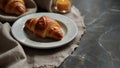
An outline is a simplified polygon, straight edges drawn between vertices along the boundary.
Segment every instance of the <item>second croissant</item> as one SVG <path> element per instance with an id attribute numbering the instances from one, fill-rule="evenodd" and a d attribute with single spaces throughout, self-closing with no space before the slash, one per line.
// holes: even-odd
<path id="1" fill-rule="evenodd" d="M 6 13 L 11 14 L 20 15 L 26 12 L 26 8 L 24 0 L 0 0 L 0 9 Z"/>
<path id="2" fill-rule="evenodd" d="M 26 28 L 32 32 L 36 35 L 42 38 L 47 38 L 45 37 L 51 38 L 55 40 L 61 40 L 63 38 L 63 34 L 62 29 L 58 22 L 47 16 L 43 16 L 39 18 L 34 18 L 28 19 L 25 23 L 25 28 Z"/>

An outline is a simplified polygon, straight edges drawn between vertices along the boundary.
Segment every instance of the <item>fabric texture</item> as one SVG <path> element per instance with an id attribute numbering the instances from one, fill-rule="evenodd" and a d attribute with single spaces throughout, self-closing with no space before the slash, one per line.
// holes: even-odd
<path id="1" fill-rule="evenodd" d="M 15 40 L 14 40 L 10 34 L 10 30 L 11 26 L 10 27 L 9 23 L 4 23 L 6 24 L 0 24 L 0 62 L 1 60 L 0 64 L 0 68 L 5 68 L 9 67 L 12 68 L 16 68 L 17 65 L 19 67 L 17 68 L 22 68 L 23 64 L 25 68 L 30 68 L 27 66 L 29 66 L 26 61 L 27 59 L 23 49 L 19 43 Z"/>
<path id="2" fill-rule="evenodd" d="M 68 56 L 72 54 L 72 53 L 75 49 L 76 48 L 79 46 L 81 36 L 83 35 L 85 31 L 85 27 L 84 23 L 83 18 L 80 14 L 79 10 L 74 6 L 72 6 L 71 11 L 69 13 L 65 14 L 64 15 L 72 19 L 78 26 L 78 33 L 74 40 L 73 40 L 67 44 L 61 47 L 52 49 L 36 49 L 25 46 L 21 44 L 13 38 L 10 31 L 11 31 L 11 25 L 10 27 L 9 23 L 3 23 L 5 24 L 0 23 L 0 61 L 3 61 L 1 62 L 0 63 L 0 68 L 2 67 L 3 68 L 56 68 L 60 66 Z M 47 3 L 43 5 L 46 5 L 45 6 L 49 4 L 52 3 L 51 0 L 50 2 Z M 51 8 L 51 5 L 50 5 L 46 7 Z M 46 0 L 43 2 L 45 3 L 45 1 L 49 1 L 47 0 Z M 38 1 L 42 2 L 41 0 Z M 49 12 L 49 9 L 45 9 L 48 10 Z M 43 6 L 41 6 L 43 7 L 45 7 Z"/>
<path id="3" fill-rule="evenodd" d="M 9 15 L 5 13 L 2 11 L 0 11 L 0 21 L 3 22 L 13 22 L 20 18 L 21 17 L 22 17 L 28 14 L 35 13 L 37 11 L 37 7 L 36 3 L 32 0 L 23 0 L 25 1 L 26 9 L 27 7 L 27 12 L 19 16 L 11 15 Z"/>

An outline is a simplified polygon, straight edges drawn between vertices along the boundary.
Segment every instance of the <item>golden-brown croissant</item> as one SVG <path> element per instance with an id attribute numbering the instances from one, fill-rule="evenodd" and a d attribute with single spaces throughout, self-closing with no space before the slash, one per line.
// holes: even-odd
<path id="1" fill-rule="evenodd" d="M 24 0 L 0 0 L 0 9 L 4 11 L 6 13 L 18 15 L 20 15 L 26 12 L 26 8 Z"/>
<path id="2" fill-rule="evenodd" d="M 25 23 L 25 28 L 26 28 L 35 34 L 42 38 L 46 38 L 47 37 L 57 40 L 61 40 L 63 38 L 63 34 L 60 24 L 58 22 L 47 16 L 43 16 L 39 18 L 34 18 L 28 19 Z"/>

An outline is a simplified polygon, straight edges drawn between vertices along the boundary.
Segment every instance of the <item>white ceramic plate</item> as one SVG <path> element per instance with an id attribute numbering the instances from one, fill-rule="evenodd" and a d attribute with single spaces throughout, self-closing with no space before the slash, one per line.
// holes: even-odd
<path id="1" fill-rule="evenodd" d="M 16 40 L 17 40 L 21 43 L 27 46 L 35 48 L 40 48 L 44 49 L 49 48 L 53 48 L 63 46 L 65 44 L 66 44 L 74 39 L 78 32 L 78 30 L 77 26 L 74 21 L 67 17 L 59 14 L 53 13 L 33 13 L 35 14 L 31 14 L 23 17 L 17 20 L 13 25 L 11 30 L 12 32 L 12 34 Z M 28 31 L 24 29 L 25 22 L 29 19 L 32 18 L 37 17 L 35 18 L 40 18 L 42 16 L 45 15 L 50 17 L 60 22 L 58 23 L 61 25 L 63 33 L 64 33 L 64 37 L 63 39 L 59 41 L 55 41 L 51 39 L 41 39 L 38 37 L 37 37 Z"/>

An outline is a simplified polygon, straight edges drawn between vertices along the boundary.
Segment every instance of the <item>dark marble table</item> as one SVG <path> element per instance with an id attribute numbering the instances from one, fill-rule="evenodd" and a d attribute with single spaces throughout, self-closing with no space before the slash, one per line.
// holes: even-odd
<path id="1" fill-rule="evenodd" d="M 72 0 L 74 5 L 79 9 L 82 15 L 83 16 L 85 17 L 84 20 L 87 30 L 86 34 L 84 35 L 80 41 L 80 44 L 78 48 L 74 51 L 72 55 L 70 55 L 60 67 L 61 68 L 120 68 L 120 0 Z"/>

